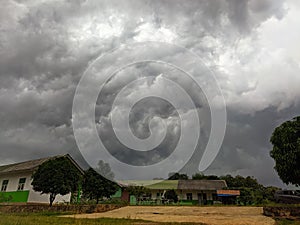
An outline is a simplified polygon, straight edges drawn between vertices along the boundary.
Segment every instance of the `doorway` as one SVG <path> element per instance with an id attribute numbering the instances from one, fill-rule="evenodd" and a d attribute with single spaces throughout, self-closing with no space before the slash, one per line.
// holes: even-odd
<path id="1" fill-rule="evenodd" d="M 198 198 L 198 204 L 201 205 L 206 205 L 207 203 L 207 194 L 205 193 L 199 193 L 197 194 Z"/>

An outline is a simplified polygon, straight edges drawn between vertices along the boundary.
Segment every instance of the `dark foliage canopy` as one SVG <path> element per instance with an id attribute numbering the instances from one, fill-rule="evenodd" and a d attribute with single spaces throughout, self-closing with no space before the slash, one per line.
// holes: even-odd
<path id="1" fill-rule="evenodd" d="M 175 173 L 170 173 L 169 176 L 168 180 L 188 180 L 189 178 L 187 174 Z"/>
<path id="2" fill-rule="evenodd" d="M 147 188 L 143 186 L 130 186 L 125 189 L 130 193 L 128 194 L 133 195 L 137 198 L 139 198 L 143 196 L 151 194 L 150 190 Z"/>
<path id="3" fill-rule="evenodd" d="M 178 201 L 178 196 L 176 192 L 174 191 L 176 190 L 168 190 L 167 192 L 166 190 L 165 197 L 166 199 L 170 199 L 174 201 L 176 204 Z"/>
<path id="4" fill-rule="evenodd" d="M 43 194 L 50 194 L 50 207 L 55 199 L 56 195 L 60 194 L 61 195 L 65 195 L 69 193 L 77 190 L 81 177 L 81 173 L 71 161 L 65 157 L 60 157 L 58 158 L 52 159 L 45 162 L 41 165 L 38 168 L 35 172 L 32 177 L 32 185 L 34 190 L 40 192 Z"/>
<path id="5" fill-rule="evenodd" d="M 194 180 L 219 180 L 220 178 L 218 176 L 214 175 L 205 175 L 202 173 L 197 173 L 193 175 L 192 178 Z"/>
<path id="6" fill-rule="evenodd" d="M 293 184 L 299 187 L 300 183 L 300 116 L 285 122 L 276 128 L 273 133 L 270 140 L 273 146 L 273 148 L 270 153 L 271 157 L 275 160 L 275 167 L 274 167 L 282 181 L 287 184 Z"/>
<path id="7" fill-rule="evenodd" d="M 91 199 L 95 199 L 98 204 L 99 200 L 103 198 L 103 197 L 110 198 L 111 195 L 115 194 L 119 187 L 116 183 L 112 181 L 105 178 L 95 171 L 95 170 L 91 168 L 86 171 L 84 176 L 82 185 L 83 195 L 88 198 Z"/>

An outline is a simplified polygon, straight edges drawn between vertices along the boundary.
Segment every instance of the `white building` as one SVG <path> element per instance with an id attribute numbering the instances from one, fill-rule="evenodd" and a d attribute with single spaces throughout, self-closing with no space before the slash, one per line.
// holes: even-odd
<path id="1" fill-rule="evenodd" d="M 220 200 L 219 196 L 225 196 L 224 193 L 219 194 L 217 193 L 228 186 L 224 180 L 138 180 L 140 181 L 134 180 L 128 181 L 119 181 L 119 183 L 125 186 L 143 186 L 147 188 L 150 192 L 149 196 L 145 196 L 148 200 L 159 204 L 164 197 L 165 193 L 168 191 L 174 190 L 177 196 L 178 196 L 179 204 L 184 205 L 201 205 L 212 204 L 217 201 Z M 131 197 L 130 198 L 130 203 L 135 204 L 137 200 Z M 230 190 L 234 194 L 229 195 L 234 197 L 239 195 L 239 193 L 235 192 L 234 193 Z"/>
<path id="2" fill-rule="evenodd" d="M 83 173 L 82 169 L 78 165 L 71 157 L 69 154 L 65 155 L 51 157 L 39 159 L 18 163 L 8 165 L 0 166 L 0 203 L 49 203 L 49 194 L 43 194 L 42 196 L 40 192 L 35 192 L 31 185 L 32 180 L 31 177 L 33 173 L 38 167 L 40 165 L 48 160 L 53 159 L 60 157 L 65 157 L 71 161 L 81 173 Z M 57 195 L 54 203 L 66 202 L 70 202 L 71 198 L 71 193 L 63 196 Z"/>

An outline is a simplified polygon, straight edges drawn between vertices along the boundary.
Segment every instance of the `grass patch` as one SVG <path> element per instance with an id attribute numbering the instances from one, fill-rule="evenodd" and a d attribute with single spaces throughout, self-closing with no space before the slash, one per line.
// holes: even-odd
<path id="1" fill-rule="evenodd" d="M 300 221 L 293 220 L 283 219 L 276 219 L 276 225 L 300 225 Z"/>
<path id="2" fill-rule="evenodd" d="M 0 213 L 0 225 L 72 225 L 129 225 L 178 225 L 176 224 L 185 225 L 190 225 L 196 223 L 161 223 L 142 220 L 122 219 L 105 218 L 89 219 L 82 219 L 68 218 L 56 217 L 59 215 L 63 215 L 62 213 L 44 212 L 42 213 L 21 213 L 17 214 L 13 213 L 12 214 Z M 202 223 L 198 223 L 199 225 L 203 225 Z"/>
<path id="3" fill-rule="evenodd" d="M 268 207 L 266 206 L 277 207 L 300 207 L 300 204 L 292 204 L 278 203 L 271 202 L 267 204 L 263 204 L 260 206 L 264 206 Z"/>

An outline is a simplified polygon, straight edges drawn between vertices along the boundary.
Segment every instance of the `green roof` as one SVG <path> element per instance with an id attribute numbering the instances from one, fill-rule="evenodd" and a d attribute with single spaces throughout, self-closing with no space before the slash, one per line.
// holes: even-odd
<path id="1" fill-rule="evenodd" d="M 178 187 L 178 180 L 126 180 L 122 181 L 119 181 L 119 183 L 124 185 L 127 186 L 143 186 L 150 189 L 160 190 L 164 190 L 177 189 Z"/>
<path id="2" fill-rule="evenodd" d="M 163 180 L 165 181 L 161 181 L 157 183 L 156 183 L 146 186 L 146 187 L 150 189 L 161 190 L 170 190 L 175 189 L 175 191 L 178 187 L 178 180 Z"/>

